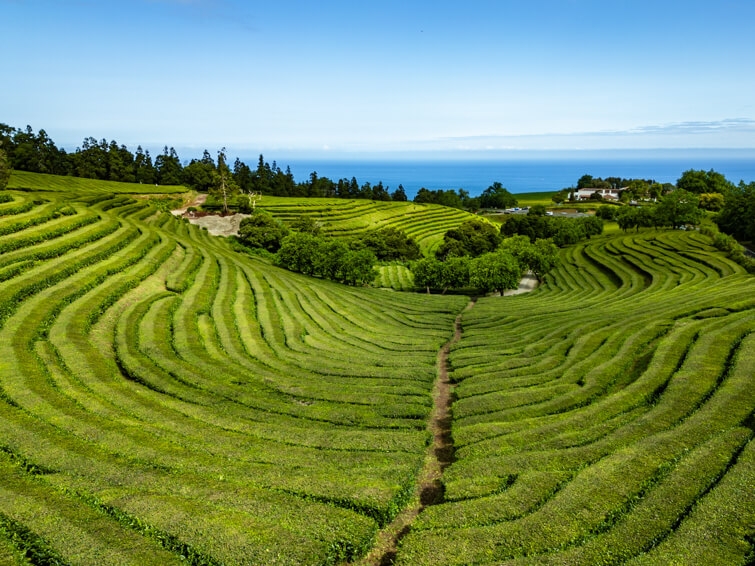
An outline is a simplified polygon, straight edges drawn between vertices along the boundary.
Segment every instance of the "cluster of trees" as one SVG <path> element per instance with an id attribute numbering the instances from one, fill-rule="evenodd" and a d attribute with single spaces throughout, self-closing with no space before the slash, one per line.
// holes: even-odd
<path id="1" fill-rule="evenodd" d="M 7 185 L 9 181 L 10 175 L 10 167 L 8 159 L 6 153 L 0 147 L 0 190 L 4 189 Z"/>
<path id="2" fill-rule="evenodd" d="M 726 193 L 724 203 L 720 211 L 714 218 L 720 230 L 741 240 L 755 243 L 755 181 L 748 184 L 741 182 L 738 186 L 734 186 Z"/>
<path id="3" fill-rule="evenodd" d="M 350 285 L 364 285 L 375 279 L 375 273 L 373 267 L 377 260 L 376 256 L 367 248 L 356 250 L 352 249 L 343 241 L 303 232 L 295 232 L 283 239 L 275 257 L 275 264 L 292 271 L 333 280 Z"/>
<path id="4" fill-rule="evenodd" d="M 332 180 L 312 172 L 304 182 L 296 182 L 288 166 L 284 172 L 275 161 L 270 165 L 261 154 L 255 168 L 236 158 L 232 165 L 226 161 L 225 151 L 221 149 L 217 160 L 205 149 L 201 158 L 182 162 L 174 148 L 165 146 L 159 155 L 153 156 L 139 145 L 134 153 L 114 140 L 87 138 L 70 154 L 55 145 L 44 130 L 35 133 L 30 126 L 20 130 L 0 123 L 0 148 L 6 152 L 10 168 L 27 171 L 117 181 L 172 185 L 182 184 L 199 191 L 208 192 L 218 188 L 223 177 L 229 186 L 224 192 L 227 198 L 239 193 L 299 197 L 325 197 L 390 201 L 408 201 L 406 192 L 401 184 L 392 192 L 381 182 L 374 185 L 368 182 L 360 185 L 355 177 Z M 473 209 L 514 206 L 516 202 L 498 182 L 484 192 L 482 196 L 473 198 L 464 189 L 431 191 L 423 188 L 413 200 L 418 203 L 435 203 L 457 208 Z M 221 169 L 227 165 L 227 175 Z"/>
<path id="5" fill-rule="evenodd" d="M 501 233 L 505 236 L 522 235 L 526 236 L 532 241 L 549 238 L 559 247 L 574 244 L 589 237 L 602 234 L 603 228 L 603 220 L 597 216 L 589 216 L 578 218 L 564 218 L 544 216 L 536 213 L 531 209 L 527 215 L 514 215 L 507 219 L 501 227 Z"/>
<path id="6" fill-rule="evenodd" d="M 485 292 L 500 292 L 517 287 L 524 271 L 530 269 L 540 280 L 557 262 L 557 247 L 549 240 L 539 239 L 533 243 L 527 237 L 517 236 L 502 240 L 496 248 L 476 256 L 466 255 L 448 257 L 443 260 L 436 258 L 424 258 L 412 263 L 411 268 L 415 283 L 419 287 L 424 287 L 429 294 L 431 289 L 441 290 L 443 294 L 449 289 L 472 288 Z"/>
<path id="7" fill-rule="evenodd" d="M 468 192 L 462 189 L 454 190 L 429 190 L 425 188 L 421 188 L 413 200 L 416 203 L 426 203 L 437 204 L 454 208 L 473 210 L 477 210 L 481 208 L 491 209 L 510 208 L 517 205 L 517 199 L 499 182 L 495 182 L 478 197 L 471 197 Z"/>
<path id="8" fill-rule="evenodd" d="M 275 255 L 274 262 L 278 265 L 292 271 L 325 278 L 351 285 L 363 285 L 374 280 L 373 266 L 377 261 L 412 260 L 420 257 L 420 249 L 417 243 L 402 231 L 391 227 L 369 232 L 349 239 L 334 239 L 323 236 L 317 222 L 310 217 L 302 216 L 292 226 L 292 232 L 284 224 L 265 212 L 258 211 L 241 221 L 237 240 L 247 247 L 265 250 Z"/>
<path id="9" fill-rule="evenodd" d="M 494 250 L 501 244 L 500 230 L 491 224 L 480 220 L 473 219 L 464 222 L 456 228 L 450 229 L 445 233 L 443 241 L 435 253 L 436 258 L 443 261 L 453 257 L 469 256 L 476 257 Z"/>

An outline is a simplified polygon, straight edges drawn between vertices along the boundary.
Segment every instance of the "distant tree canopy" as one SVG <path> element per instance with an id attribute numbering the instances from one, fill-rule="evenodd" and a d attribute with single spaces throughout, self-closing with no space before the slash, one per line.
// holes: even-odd
<path id="1" fill-rule="evenodd" d="M 725 176 L 711 169 L 708 171 L 690 169 L 684 172 L 678 180 L 676 184 L 677 188 L 693 193 L 699 194 L 706 193 L 720 193 L 724 194 L 729 192 L 735 188 L 733 184 L 725 178 Z"/>
<path id="2" fill-rule="evenodd" d="M 387 227 L 381 229 L 367 232 L 360 236 L 353 238 L 350 245 L 351 248 L 356 250 L 363 249 L 369 249 L 380 261 L 405 260 L 413 260 L 418 258 L 421 254 L 419 246 L 415 240 L 411 238 L 404 232 L 392 227 Z"/>
<path id="3" fill-rule="evenodd" d="M 500 209 L 516 207 L 517 203 L 516 198 L 499 182 L 495 182 L 490 186 L 479 196 L 479 206 L 482 208 L 494 208 Z"/>
<path id="4" fill-rule="evenodd" d="M 488 222 L 473 219 L 464 222 L 459 226 L 446 232 L 444 239 L 435 254 L 438 259 L 445 260 L 451 257 L 468 256 L 475 257 L 494 250 L 499 246 L 501 240 L 499 230 Z"/>
<path id="5" fill-rule="evenodd" d="M 444 293 L 450 288 L 474 288 L 486 293 L 493 291 L 501 292 L 507 289 L 513 289 L 518 286 L 522 273 L 522 266 L 512 254 L 505 250 L 500 250 L 486 253 L 476 258 L 464 257 L 455 257 L 442 261 L 436 258 L 424 258 L 412 263 L 411 268 L 415 283 L 418 287 L 426 289 L 428 293 L 433 289 L 440 289 Z"/>
<path id="6" fill-rule="evenodd" d="M 280 248 L 282 240 L 288 235 L 289 231 L 284 225 L 270 215 L 264 212 L 258 211 L 251 216 L 242 220 L 240 224 L 238 238 L 240 242 L 249 247 L 256 248 L 260 248 L 274 253 Z"/>
<path id="7" fill-rule="evenodd" d="M 738 239 L 755 243 L 755 181 L 748 184 L 741 182 L 738 186 L 734 187 L 726 196 L 723 207 L 714 219 L 716 223 L 722 231 L 733 236 Z"/>
<path id="8" fill-rule="evenodd" d="M 283 240 L 275 258 L 276 265 L 283 267 L 292 271 L 333 280 L 350 285 L 364 285 L 375 279 L 375 273 L 373 267 L 376 261 L 375 255 L 368 249 L 351 250 L 346 242 L 302 232 L 292 234 Z"/>
<path id="9" fill-rule="evenodd" d="M 603 220 L 596 216 L 588 216 L 580 218 L 559 218 L 527 214 L 529 215 L 511 215 L 501 226 L 501 234 L 506 237 L 517 235 L 526 235 L 532 243 L 539 239 L 550 239 L 559 247 L 575 243 L 590 236 L 602 234 L 603 228 Z"/>
<path id="10" fill-rule="evenodd" d="M 7 185 L 10 177 L 10 169 L 8 159 L 6 154 L 0 147 L 0 190 L 4 189 Z"/>
<path id="11" fill-rule="evenodd" d="M 649 227 L 662 227 L 667 226 L 675 228 L 688 224 L 696 224 L 700 221 L 702 214 L 699 208 L 699 199 L 697 195 L 684 190 L 677 189 L 661 198 L 657 205 L 648 207 L 621 207 L 616 216 L 617 223 L 621 229 L 626 231 L 632 228 Z"/>

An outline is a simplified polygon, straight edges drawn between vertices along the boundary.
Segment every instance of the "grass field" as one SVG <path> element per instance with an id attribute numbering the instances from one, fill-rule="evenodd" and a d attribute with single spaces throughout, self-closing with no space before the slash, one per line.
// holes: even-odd
<path id="1" fill-rule="evenodd" d="M 461 312 L 461 339 L 451 347 L 453 463 L 443 472 L 444 497 L 410 522 L 396 552 L 396 564 L 744 564 L 751 559 L 755 517 L 755 445 L 752 441 L 755 394 L 755 279 L 711 247 L 708 238 L 694 232 L 645 230 L 628 234 L 617 231 L 561 250 L 561 263 L 535 292 L 514 297 L 480 299 L 468 310 L 469 297 L 416 294 L 345 286 L 284 271 L 266 261 L 233 252 L 226 242 L 139 199 L 95 190 L 10 193 L 12 200 L 0 204 L 0 564 L 340 564 L 368 553 L 378 533 L 413 499 L 415 482 L 427 456 L 439 348 L 449 340 Z M 343 233 L 397 223 L 395 211 L 367 201 L 287 205 L 268 199 L 275 213 L 338 217 Z M 412 286 L 403 266 L 383 266 L 379 279 L 395 289 Z M 450 219 L 428 221 L 444 211 L 424 206 L 405 218 L 408 227 L 420 216 L 432 227 Z"/>
<path id="2" fill-rule="evenodd" d="M 433 204 L 417 204 L 409 202 L 400 202 L 338 199 L 332 198 L 308 198 L 274 197 L 265 196 L 256 205 L 288 224 L 292 223 L 300 216 L 308 216 L 314 218 L 321 226 L 325 234 L 334 237 L 347 237 L 357 235 L 369 230 L 390 227 L 402 230 L 415 239 L 425 253 L 432 253 L 440 244 L 446 231 L 459 225 L 465 221 L 479 217 L 465 211 Z"/>
<path id="3" fill-rule="evenodd" d="M 530 207 L 539 204 L 547 206 L 553 206 L 552 198 L 558 191 L 545 191 L 543 192 L 517 193 L 513 195 L 517 200 L 519 207 Z"/>
<path id="4" fill-rule="evenodd" d="M 188 191 L 186 187 L 179 185 L 155 185 L 109 181 L 105 181 L 68 176 L 53 175 L 13 170 L 8 185 L 8 189 L 12 189 L 28 191 L 46 191 L 67 192 L 76 191 L 80 192 L 87 191 L 130 194 L 167 194 L 182 193 Z"/>

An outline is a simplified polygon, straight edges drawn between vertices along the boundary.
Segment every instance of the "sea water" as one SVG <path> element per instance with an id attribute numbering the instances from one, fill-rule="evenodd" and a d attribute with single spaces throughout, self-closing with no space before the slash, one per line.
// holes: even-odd
<path id="1" fill-rule="evenodd" d="M 560 158 L 529 156 L 524 158 L 486 159 L 350 159 L 302 158 L 278 159 L 276 164 L 284 170 L 289 166 L 297 182 L 306 180 L 312 172 L 334 180 L 355 177 L 360 185 L 367 181 L 374 185 L 381 182 L 392 191 L 402 184 L 410 200 L 421 187 L 429 189 L 466 189 L 473 197 L 495 182 L 499 182 L 513 193 L 557 190 L 576 185 L 579 178 L 586 173 L 595 177 L 615 177 L 651 179 L 661 183 L 675 183 L 684 171 L 689 169 L 716 170 L 735 183 L 755 181 L 755 151 L 750 155 L 740 155 L 733 157 L 717 154 L 712 155 L 662 156 L 645 155 L 572 157 Z M 251 158 L 247 163 L 255 163 Z"/>

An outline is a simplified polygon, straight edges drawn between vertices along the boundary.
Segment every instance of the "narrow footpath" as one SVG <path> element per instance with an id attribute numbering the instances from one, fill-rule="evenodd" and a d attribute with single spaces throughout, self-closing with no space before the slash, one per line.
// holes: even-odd
<path id="1" fill-rule="evenodd" d="M 424 508 L 441 503 L 444 497 L 444 487 L 442 481 L 443 470 L 454 461 L 454 446 L 451 434 L 453 393 L 453 387 L 448 374 L 448 357 L 451 346 L 460 340 L 462 333 L 461 321 L 463 314 L 474 306 L 476 300 L 472 300 L 455 319 L 453 337 L 439 349 L 437 360 L 438 373 L 432 392 L 433 408 L 428 427 L 433 436 L 433 442 L 428 448 L 423 467 L 419 474 L 414 496 L 405 509 L 389 524 L 378 533 L 375 546 L 366 557 L 354 563 L 355 566 L 390 566 L 395 560 L 398 544 L 402 537 L 409 532 L 412 523 Z"/>

